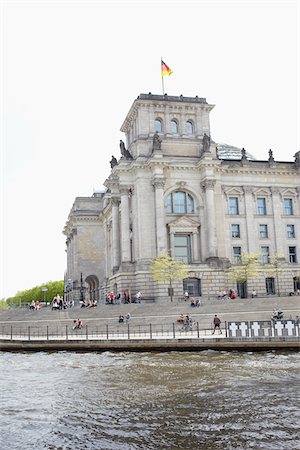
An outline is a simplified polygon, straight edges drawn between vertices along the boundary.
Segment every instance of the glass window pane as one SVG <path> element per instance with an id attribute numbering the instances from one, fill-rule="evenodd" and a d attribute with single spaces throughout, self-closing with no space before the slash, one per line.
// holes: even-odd
<path id="1" fill-rule="evenodd" d="M 187 198 L 188 200 L 188 207 L 187 212 L 190 213 L 194 213 L 194 202 L 192 197 L 188 194 Z"/>
<path id="2" fill-rule="evenodd" d="M 162 121 L 160 119 L 156 119 L 155 122 L 155 131 L 160 132 L 162 132 Z"/>
<path id="3" fill-rule="evenodd" d="M 187 236 L 181 236 L 175 235 L 175 245 L 178 246 L 187 246 L 188 238 Z"/>
<path id="4" fill-rule="evenodd" d="M 186 133 L 189 134 L 193 134 L 193 125 L 191 121 L 187 121 L 186 124 Z"/>
<path id="5" fill-rule="evenodd" d="M 186 194 L 183 192 L 174 192 L 173 195 L 173 212 L 176 213 L 185 213 L 186 211 Z"/>
<path id="6" fill-rule="evenodd" d="M 172 197 L 170 193 L 167 198 L 167 201 L 166 212 L 171 213 L 172 211 Z"/>
<path id="7" fill-rule="evenodd" d="M 266 215 L 266 202 L 265 198 L 257 198 L 257 204 L 258 214 L 261 215 Z"/>
<path id="8" fill-rule="evenodd" d="M 288 226 L 287 224 L 287 232 L 288 238 L 295 238 L 295 230 L 294 225 L 289 224 Z"/>
<path id="9" fill-rule="evenodd" d="M 174 133 L 178 133 L 178 125 L 176 120 L 171 120 L 171 132 Z"/>
<path id="10" fill-rule="evenodd" d="M 284 211 L 285 215 L 293 215 L 293 204 L 292 199 L 284 199 Z"/>
<path id="11" fill-rule="evenodd" d="M 234 215 L 240 214 L 239 213 L 238 208 L 238 198 L 236 197 L 230 197 L 229 200 L 229 214 Z"/>

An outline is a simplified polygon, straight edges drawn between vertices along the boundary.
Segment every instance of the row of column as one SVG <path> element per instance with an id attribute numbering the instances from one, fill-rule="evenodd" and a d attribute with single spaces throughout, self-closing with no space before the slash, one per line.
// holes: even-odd
<path id="1" fill-rule="evenodd" d="M 121 187 L 119 191 L 119 195 L 112 196 L 112 262 L 113 270 L 117 269 L 121 262 L 131 262 L 130 230 L 130 212 L 129 195 L 133 193 L 130 187 Z M 167 246 L 165 226 L 164 186 L 165 182 L 163 177 L 154 177 L 153 182 L 155 205 L 156 255 L 158 255 L 167 250 Z M 206 225 L 208 241 L 208 249 L 207 253 L 209 257 L 217 256 L 216 222 L 215 209 L 215 201 L 214 192 L 215 180 L 206 180 L 202 185 L 206 200 Z M 197 231 L 192 231 L 193 237 L 192 241 L 194 261 L 198 259 L 199 250 L 198 245 Z M 170 238 L 171 253 L 174 248 L 174 234 L 171 229 Z M 121 227 L 119 221 L 119 207 L 120 205 Z"/>

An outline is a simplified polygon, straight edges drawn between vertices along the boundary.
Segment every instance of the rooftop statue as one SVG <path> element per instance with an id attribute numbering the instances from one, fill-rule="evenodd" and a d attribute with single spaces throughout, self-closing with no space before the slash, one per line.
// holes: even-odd
<path id="1" fill-rule="evenodd" d="M 112 158 L 110 162 L 111 168 L 112 168 L 118 164 L 117 161 L 117 160 L 112 154 Z"/>
<path id="2" fill-rule="evenodd" d="M 274 162 L 273 152 L 270 148 L 269 153 L 269 157 L 268 161 L 270 162 Z"/>
<path id="3" fill-rule="evenodd" d="M 120 140 L 120 148 L 121 154 L 124 158 L 129 159 L 133 159 L 131 154 L 125 147 L 124 141 Z"/>
<path id="4" fill-rule="evenodd" d="M 211 140 L 210 136 L 209 136 L 205 133 L 204 133 L 202 142 L 203 148 L 203 152 L 209 152 L 210 150 L 210 144 Z"/>
<path id="5" fill-rule="evenodd" d="M 156 131 L 153 137 L 153 144 L 152 149 L 153 151 L 160 150 L 161 150 L 161 143 L 162 141 L 159 136 L 157 131 Z"/>

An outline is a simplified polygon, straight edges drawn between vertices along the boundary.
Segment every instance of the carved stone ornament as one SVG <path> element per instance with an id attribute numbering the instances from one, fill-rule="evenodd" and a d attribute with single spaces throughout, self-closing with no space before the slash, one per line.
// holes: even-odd
<path id="1" fill-rule="evenodd" d="M 159 188 L 163 189 L 165 185 L 165 181 L 162 177 L 161 179 L 154 179 L 152 184 L 155 189 L 159 189 Z"/>
<path id="2" fill-rule="evenodd" d="M 210 150 L 210 146 L 211 140 L 210 136 L 209 136 L 205 133 L 204 133 L 202 141 L 202 144 L 203 152 L 209 152 Z"/>
<path id="3" fill-rule="evenodd" d="M 110 161 L 110 165 L 112 169 L 118 164 L 117 160 L 112 154 L 112 159 Z"/>
<path id="4" fill-rule="evenodd" d="M 153 153 L 155 151 L 160 151 L 161 149 L 161 143 L 162 141 L 159 136 L 157 132 L 156 131 L 153 137 L 153 142 L 152 149 Z"/>
<path id="5" fill-rule="evenodd" d="M 111 200 L 112 205 L 115 206 L 119 206 L 120 202 L 120 201 L 119 197 L 112 197 Z"/>
<path id="6" fill-rule="evenodd" d="M 216 185 L 216 180 L 204 180 L 201 184 L 201 186 L 204 192 L 208 189 L 214 189 L 215 183 Z"/>

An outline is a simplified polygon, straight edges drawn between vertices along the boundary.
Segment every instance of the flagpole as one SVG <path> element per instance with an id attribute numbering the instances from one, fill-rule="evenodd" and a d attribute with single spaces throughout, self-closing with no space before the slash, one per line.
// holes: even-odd
<path id="1" fill-rule="evenodd" d="M 164 96 L 164 84 L 163 73 L 162 75 L 162 90 Z M 161 56 L 161 69 L 162 67 L 162 61 L 163 61 Z M 162 74 L 162 71 L 161 72 Z"/>

